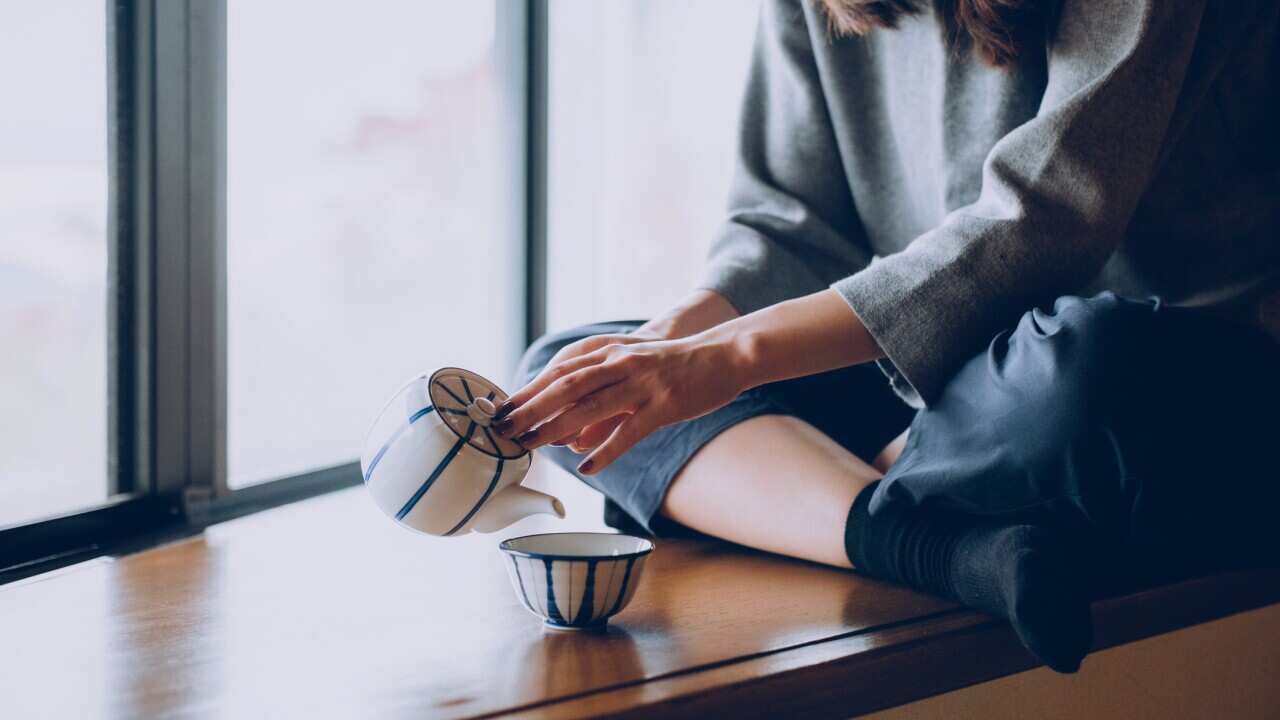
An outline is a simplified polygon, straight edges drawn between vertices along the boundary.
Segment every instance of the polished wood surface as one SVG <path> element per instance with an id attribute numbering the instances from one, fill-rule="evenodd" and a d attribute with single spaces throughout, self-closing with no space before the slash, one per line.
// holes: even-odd
<path id="1" fill-rule="evenodd" d="M 601 634 L 549 632 L 518 603 L 495 545 L 506 536 L 585 523 L 528 520 L 498 535 L 442 539 L 411 534 L 387 521 L 358 488 L 214 526 L 201 535 L 127 557 L 102 559 L 0 588 L 0 718 L 53 717 L 340 717 L 385 718 L 470 717 L 510 713 L 549 717 L 617 715 L 703 715 L 727 707 L 742 715 L 767 715 L 782 707 L 794 712 L 848 714 L 918 698 L 1031 666 L 1006 626 L 944 602 L 828 568 L 764 555 L 710 541 L 660 541 L 632 604 Z M 1193 622 L 1223 610 L 1203 607 L 1215 585 L 1202 583 L 1176 606 L 1193 608 L 1176 622 Z M 1280 580 L 1269 585 L 1247 578 L 1234 591 L 1239 604 L 1274 602 Z M 1119 615 L 1136 638 L 1144 626 L 1131 598 Z"/>
<path id="2" fill-rule="evenodd" d="M 837 637 L 824 642 L 760 656 L 691 673 L 679 674 L 570 699 L 521 714 L 539 718 L 590 717 L 637 718 L 670 717 L 822 717 L 845 718 L 905 704 L 1034 668 L 1040 665 L 1021 647 L 1008 625 L 962 609 Z M 1094 604 L 1095 652 L 1280 602 L 1280 570 L 1269 568 L 1232 572 L 1184 581 L 1100 601 Z"/>
<path id="3" fill-rule="evenodd" d="M 517 602 L 495 545 L 505 536 L 572 525 L 532 519 L 495 536 L 432 538 L 407 532 L 388 521 L 358 488 L 211 527 L 203 535 L 120 559 L 96 562 L 0 588 L 0 637 L 7 652 L 0 684 L 0 717 L 139 717 L 167 715 L 366 717 L 463 717 L 503 712 L 823 640 L 855 630 L 896 623 L 950 607 L 940 601 L 859 578 L 850 573 L 758 554 L 711 541 L 659 542 L 633 603 L 600 635 L 548 631 Z"/>

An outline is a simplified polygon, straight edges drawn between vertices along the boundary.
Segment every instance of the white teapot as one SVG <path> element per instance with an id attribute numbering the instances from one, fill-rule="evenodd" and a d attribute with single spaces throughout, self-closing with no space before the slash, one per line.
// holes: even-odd
<path id="1" fill-rule="evenodd" d="M 473 372 L 457 368 L 444 368 L 409 381 L 382 410 L 367 435 L 360 462 L 365 485 L 379 507 L 401 525 L 426 534 L 444 536 L 499 530 L 531 514 L 551 514 L 564 518 L 564 508 L 558 499 L 520 485 L 531 465 L 532 454 L 516 442 L 498 437 L 489 427 L 498 406 L 508 397 L 499 387 Z"/>

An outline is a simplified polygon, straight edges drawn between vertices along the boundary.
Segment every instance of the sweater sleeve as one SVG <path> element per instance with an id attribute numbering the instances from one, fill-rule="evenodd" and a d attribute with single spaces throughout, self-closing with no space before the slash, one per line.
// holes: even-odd
<path id="1" fill-rule="evenodd" d="M 767 0 L 762 8 L 739 123 L 736 165 L 731 189 L 728 218 L 714 242 L 699 287 L 718 291 L 743 314 L 789 299 L 828 288 L 831 283 L 868 265 L 869 254 L 840 159 L 813 52 L 804 10 L 797 0 Z"/>
<path id="2" fill-rule="evenodd" d="M 1094 278 L 1115 250 L 1156 169 L 1197 37 L 1204 1 L 1119 0 L 1106 2 L 1066 2 L 1048 45 L 1047 86 L 1037 116 L 999 140 L 985 160 L 979 200 L 948 215 L 941 225 L 916 238 L 906 249 L 832 284 L 860 317 L 905 382 L 908 398 L 927 404 L 967 359 L 1025 310 L 1081 288 Z"/>

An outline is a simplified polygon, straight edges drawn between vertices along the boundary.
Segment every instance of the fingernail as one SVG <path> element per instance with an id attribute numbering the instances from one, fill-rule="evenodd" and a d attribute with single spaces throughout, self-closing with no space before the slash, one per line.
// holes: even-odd
<path id="1" fill-rule="evenodd" d="M 591 470 L 595 462 L 591 459 L 586 460 L 578 466 L 577 471 L 581 474 L 588 474 Z"/>
<path id="2" fill-rule="evenodd" d="M 503 402 L 496 410 L 493 417 L 494 421 L 504 419 L 515 407 L 513 403 L 509 400 Z"/>
<path id="3" fill-rule="evenodd" d="M 527 446 L 538 438 L 538 430 L 534 429 L 524 433 L 515 438 L 516 442 Z"/>
<path id="4" fill-rule="evenodd" d="M 548 444 L 555 447 L 565 447 L 569 445 L 571 441 L 563 440 L 555 441 L 548 443 Z"/>
<path id="5" fill-rule="evenodd" d="M 511 419 L 503 419 L 491 424 L 491 428 L 501 437 L 506 437 L 510 432 L 513 426 Z"/>

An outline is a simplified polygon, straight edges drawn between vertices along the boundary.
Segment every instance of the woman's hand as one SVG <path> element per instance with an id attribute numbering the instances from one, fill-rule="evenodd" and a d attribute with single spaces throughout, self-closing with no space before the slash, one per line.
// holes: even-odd
<path id="1" fill-rule="evenodd" d="M 630 334 L 614 334 L 589 337 L 562 348 L 547 364 L 547 368 L 610 345 L 630 344 L 647 341 L 675 339 L 692 335 L 738 317 L 738 313 L 723 296 L 708 290 L 696 290 L 671 309 L 652 319 Z M 553 439 L 547 444 L 566 445 L 575 452 L 583 453 L 601 445 L 628 416 L 620 414 L 588 426 L 568 437 Z"/>
<path id="2" fill-rule="evenodd" d="M 697 333 L 668 340 L 646 325 L 632 334 L 589 337 L 562 350 L 536 378 L 504 402 L 493 428 L 502 436 L 514 438 L 531 449 L 550 443 L 596 448 L 578 468 L 583 475 L 598 472 L 641 439 L 662 426 L 704 415 L 732 401 L 739 393 L 756 386 L 844 367 L 883 356 L 881 349 L 849 305 L 834 290 L 825 290 L 713 325 Z"/>
<path id="3" fill-rule="evenodd" d="M 595 441 L 604 428 L 609 433 L 578 468 L 583 475 L 598 472 L 647 435 L 660 427 L 706 414 L 732 401 L 751 383 L 746 349 L 726 334 L 701 333 L 687 338 L 663 339 L 651 334 L 599 336 L 585 339 L 563 349 L 534 380 L 513 395 L 503 407 L 505 414 L 493 427 L 503 437 L 513 437 L 530 450 L 549 443 L 578 437 L 586 428 L 590 431 L 582 444 Z"/>
<path id="4" fill-rule="evenodd" d="M 585 338 L 564 347 L 548 362 L 544 371 L 525 388 L 530 387 L 546 374 L 546 370 L 557 366 L 581 356 L 612 345 L 623 345 L 649 341 L 668 339 L 643 326 L 629 334 L 604 334 Z M 605 441 L 627 416 L 621 414 L 582 428 L 568 436 L 554 439 L 545 444 L 567 446 L 576 453 L 583 453 L 599 445 Z M 517 393 L 515 397 L 524 395 Z"/>

